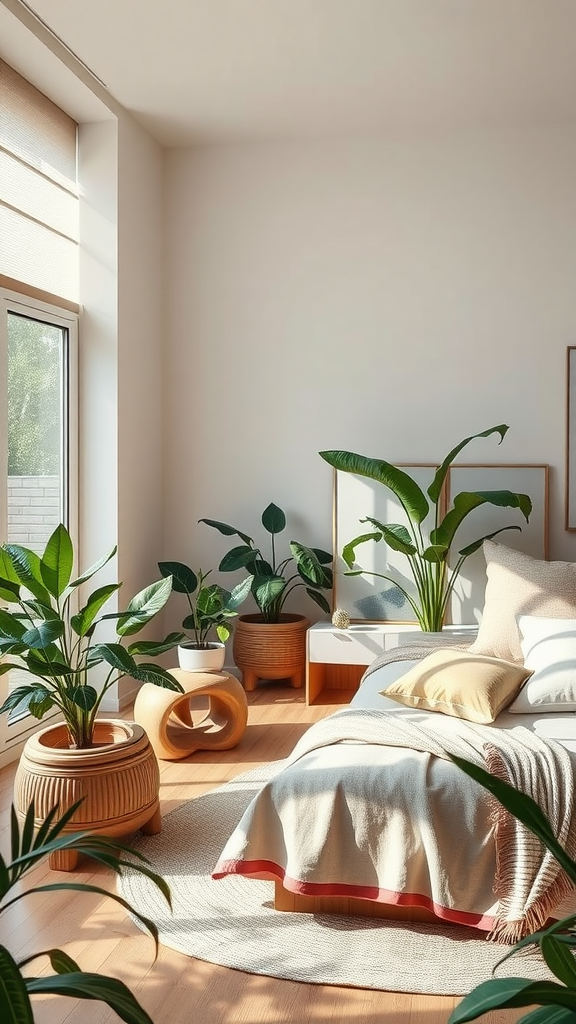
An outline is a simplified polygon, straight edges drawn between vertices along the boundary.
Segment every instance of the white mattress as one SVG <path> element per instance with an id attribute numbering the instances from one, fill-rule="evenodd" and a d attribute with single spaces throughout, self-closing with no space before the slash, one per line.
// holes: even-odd
<path id="1" fill-rule="evenodd" d="M 530 729 L 541 738 L 555 740 L 567 749 L 576 768 L 576 712 L 567 712 L 555 714 L 513 714 L 503 711 L 489 728 L 510 729 L 520 726 Z M 403 705 L 383 696 L 378 692 L 406 673 L 417 661 L 400 661 L 388 664 L 370 673 L 362 682 L 359 689 L 350 702 L 351 706 L 363 708 L 378 708 L 387 712 L 405 713 L 406 709 Z M 432 719 L 438 712 L 428 712 Z"/>

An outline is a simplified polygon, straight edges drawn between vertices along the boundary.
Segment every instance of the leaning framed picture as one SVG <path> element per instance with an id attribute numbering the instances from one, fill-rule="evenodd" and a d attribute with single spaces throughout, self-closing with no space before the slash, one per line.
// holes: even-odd
<path id="1" fill-rule="evenodd" d="M 411 594 L 415 594 L 415 588 L 411 577 L 407 574 L 408 564 L 404 555 L 389 548 L 384 541 L 362 543 L 357 550 L 357 565 L 366 571 L 366 575 L 346 576 L 348 568 L 342 557 L 342 548 L 357 536 L 373 531 L 371 523 L 361 523 L 368 516 L 385 524 L 398 523 L 407 526 L 408 520 L 395 494 L 381 483 L 353 474 L 334 470 L 334 501 L 333 505 L 334 575 L 333 604 L 346 610 L 353 622 L 368 620 L 372 622 L 416 622 L 415 614 L 405 596 L 395 583 L 372 574 L 383 574 L 399 582 Z M 405 469 L 424 491 L 428 488 L 438 467 L 433 464 L 401 464 L 398 468 Z"/>
<path id="2" fill-rule="evenodd" d="M 567 390 L 566 413 L 566 446 L 565 499 L 565 530 L 570 531 L 576 531 L 576 346 L 568 346 L 567 351 L 567 366 L 566 370 Z"/>
<path id="3" fill-rule="evenodd" d="M 447 481 L 447 508 L 452 506 L 455 494 L 465 491 L 507 490 L 528 495 L 532 502 L 532 510 L 528 524 L 519 509 L 484 504 L 473 510 L 464 520 L 456 533 L 449 563 L 452 567 L 457 563 L 458 551 L 482 537 L 508 526 L 515 527 L 498 534 L 494 541 L 516 549 L 537 558 L 544 559 L 548 557 L 548 466 L 544 464 L 516 464 L 476 465 L 455 463 L 449 470 Z M 486 565 L 483 552 L 481 548 L 466 559 L 454 588 L 448 619 L 454 623 L 472 623 L 480 620 L 483 608 L 486 582 Z"/>

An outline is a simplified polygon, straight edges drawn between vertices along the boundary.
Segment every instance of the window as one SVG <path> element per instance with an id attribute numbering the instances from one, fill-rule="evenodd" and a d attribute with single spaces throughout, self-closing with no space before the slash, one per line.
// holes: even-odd
<path id="1" fill-rule="evenodd" d="M 0 292 L 0 408 L 4 414 L 0 427 L 2 470 L 0 477 L 0 523 L 2 540 L 24 545 L 40 553 L 58 522 L 65 522 L 76 542 L 77 529 L 77 314 L 16 293 Z M 18 739 L 38 723 L 26 715 L 0 717 L 0 750 Z M 19 683 L 18 672 L 14 671 L 0 678 L 3 692 Z"/>

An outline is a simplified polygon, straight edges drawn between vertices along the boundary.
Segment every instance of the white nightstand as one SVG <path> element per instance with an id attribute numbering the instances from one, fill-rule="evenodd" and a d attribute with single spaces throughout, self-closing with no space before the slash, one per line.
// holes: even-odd
<path id="1" fill-rule="evenodd" d="M 379 654 L 410 641 L 410 635 L 421 630 L 413 623 L 354 623 L 347 629 L 340 629 L 327 622 L 318 622 L 310 627 L 307 632 L 306 683 L 306 704 L 347 703 L 356 691 L 361 678 L 366 668 Z M 453 625 L 444 628 L 452 634 L 462 635 L 462 639 L 472 642 L 478 629 L 478 625 Z"/>

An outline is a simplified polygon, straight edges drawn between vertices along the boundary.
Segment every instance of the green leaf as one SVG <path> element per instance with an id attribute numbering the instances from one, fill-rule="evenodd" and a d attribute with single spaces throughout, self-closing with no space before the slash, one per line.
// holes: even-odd
<path id="1" fill-rule="evenodd" d="M 37 694 L 30 701 L 28 707 L 29 712 L 37 719 L 41 720 L 47 712 L 53 708 L 55 704 L 54 700 L 47 690 L 42 694 L 40 693 L 40 689 L 38 689 Z"/>
<path id="2" fill-rule="evenodd" d="M 39 556 L 34 552 L 20 545 L 6 544 L 4 548 L 12 562 L 13 567 L 19 582 L 23 585 L 46 606 L 51 606 L 51 597 L 43 582 L 41 570 L 41 564 Z"/>
<path id="3" fill-rule="evenodd" d="M 74 973 L 26 979 L 26 988 L 29 994 L 53 994 L 70 996 L 74 998 L 104 1001 L 127 1024 L 153 1024 L 152 1020 L 126 986 L 117 979 L 86 972 L 76 972 Z"/>
<path id="4" fill-rule="evenodd" d="M 66 953 L 59 949 L 52 948 L 47 950 L 37 952 L 21 961 L 19 966 L 22 967 L 41 957 L 47 957 L 50 961 L 52 968 L 59 974 L 72 973 L 80 970 L 79 965 Z M 55 886 L 38 887 L 40 888 L 28 891 L 32 892 L 45 891 L 56 888 L 60 889 L 64 888 L 76 891 L 78 887 L 74 883 Z M 102 890 L 102 894 L 109 895 L 105 890 Z"/>
<path id="5" fill-rule="evenodd" d="M 62 661 L 55 660 L 56 656 L 61 657 L 61 652 L 56 648 L 46 648 L 40 652 L 30 648 L 28 653 L 22 657 L 31 673 L 44 677 L 56 678 L 59 677 L 72 677 L 78 673 L 69 665 Z"/>
<path id="6" fill-rule="evenodd" d="M 48 692 L 43 688 L 34 683 L 17 687 L 10 692 L 0 708 L 0 714 L 14 710 L 18 708 L 22 711 L 25 711 L 32 700 L 36 699 L 41 700 Z"/>
<path id="7" fill-rule="evenodd" d="M 333 553 L 325 551 L 322 549 L 312 548 L 319 562 L 323 564 L 327 564 L 332 563 L 333 559 Z"/>
<path id="8" fill-rule="evenodd" d="M 18 966 L 8 950 L 4 946 L 0 946 L 0 1019 L 3 1024 L 34 1024 L 33 1014 L 29 996 Z"/>
<path id="9" fill-rule="evenodd" d="M 354 474 L 376 480 L 393 491 L 399 500 L 411 521 L 416 524 L 420 524 L 426 517 L 429 511 L 429 504 L 424 493 L 418 485 L 406 472 L 382 460 L 370 458 L 346 451 L 325 451 L 319 453 L 322 458 L 337 470 Z"/>
<path id="10" fill-rule="evenodd" d="M 306 587 L 306 592 L 309 596 L 326 614 L 330 614 L 330 605 L 326 598 L 323 594 L 318 591 L 311 588 Z"/>
<path id="11" fill-rule="evenodd" d="M 71 688 L 66 690 L 66 695 L 68 699 L 83 711 L 88 712 L 92 710 L 96 704 L 98 697 L 96 689 L 90 685 L 85 684 Z"/>
<path id="12" fill-rule="evenodd" d="M 576 1008 L 576 967 L 574 957 L 569 948 L 550 935 L 543 935 L 540 941 L 540 947 L 543 957 L 551 971 L 564 984 L 575 991 L 575 1010 Z"/>
<path id="13" fill-rule="evenodd" d="M 184 692 L 183 688 L 179 682 L 168 671 L 153 663 L 141 663 L 134 668 L 130 673 L 133 678 L 139 681 L 152 683 L 160 687 L 165 688 L 179 692 Z"/>
<path id="14" fill-rule="evenodd" d="M 498 1009 L 537 1005 L 562 1006 L 573 1011 L 575 993 L 553 982 L 535 981 L 513 977 L 501 979 L 492 979 L 477 986 L 455 1009 L 449 1019 L 448 1024 L 462 1024 L 475 1019 L 485 1013 Z"/>
<path id="15" fill-rule="evenodd" d="M 197 596 L 197 611 L 204 617 L 211 618 L 221 613 L 230 595 L 229 591 L 225 590 L 216 583 L 208 587 L 203 587 Z"/>
<path id="16" fill-rule="evenodd" d="M 251 547 L 241 545 L 233 548 L 223 557 L 219 565 L 219 570 L 223 572 L 232 571 L 252 565 L 258 552 Z"/>
<path id="17" fill-rule="evenodd" d="M 138 655 L 142 655 L 154 657 L 174 649 L 180 643 L 185 639 L 185 634 L 181 632 L 171 632 L 163 641 L 137 641 L 127 646 L 127 651 L 131 656 Z"/>
<path id="18" fill-rule="evenodd" d="M 479 549 L 483 544 L 485 540 L 489 540 L 503 532 L 510 530 L 516 530 L 521 531 L 521 527 L 517 524 L 503 527 L 496 531 L 480 538 L 476 541 L 466 546 L 459 551 L 459 555 L 465 558 Z"/>
<path id="19" fill-rule="evenodd" d="M 0 578 L 0 601 L 4 601 L 8 603 L 16 603 L 19 601 L 20 593 L 20 589 L 19 585 L 3 578 Z"/>
<path id="20" fill-rule="evenodd" d="M 437 564 L 446 561 L 448 554 L 448 550 L 444 545 L 434 544 L 436 545 L 431 545 L 424 549 L 422 553 L 422 558 L 431 563 Z"/>
<path id="21" fill-rule="evenodd" d="M 86 582 L 91 578 L 105 565 L 113 558 L 117 551 L 117 546 L 115 545 L 108 554 L 105 555 L 96 562 L 78 578 L 70 583 L 70 588 L 72 589 L 76 588 Z"/>
<path id="22" fill-rule="evenodd" d="M 281 577 L 254 577 L 253 588 L 253 593 L 256 601 L 260 609 L 264 609 L 272 605 L 283 592 L 287 585 L 286 581 Z"/>
<path id="23" fill-rule="evenodd" d="M 70 622 L 71 627 L 78 636 L 83 637 L 87 634 L 98 613 L 106 602 L 120 587 L 120 583 L 114 583 L 103 586 L 92 593 L 84 607 L 76 614 L 71 617 Z"/>
<path id="24" fill-rule="evenodd" d="M 129 603 L 126 614 L 120 618 L 116 627 L 117 634 L 121 636 L 131 635 L 140 631 L 146 623 L 150 621 L 165 605 L 171 593 L 172 587 L 172 578 L 164 578 L 149 586 L 134 597 Z"/>
<path id="25" fill-rule="evenodd" d="M 384 542 L 393 550 L 399 551 L 408 556 L 412 555 L 416 552 L 416 548 L 408 531 L 405 527 L 400 524 L 381 525 Z"/>
<path id="26" fill-rule="evenodd" d="M 356 548 L 361 544 L 369 541 L 373 541 L 377 542 L 382 540 L 382 532 L 376 533 L 366 533 L 359 536 L 345 545 L 342 550 L 342 557 L 346 564 L 351 568 L 356 560 Z"/>
<path id="27" fill-rule="evenodd" d="M 519 508 L 527 522 L 533 505 L 530 499 L 526 494 L 519 494 L 506 490 L 498 491 L 468 492 L 461 492 L 455 496 L 452 508 L 447 513 L 437 529 L 430 532 L 430 543 L 450 547 L 459 526 L 472 510 L 484 504 L 489 504 L 499 507 L 506 507 Z"/>
<path id="28" fill-rule="evenodd" d="M 251 591 L 253 580 L 253 576 L 249 575 L 232 589 L 229 598 L 226 603 L 227 610 L 235 612 L 236 610 L 244 601 L 249 595 Z"/>
<path id="29" fill-rule="evenodd" d="M 452 463 L 459 453 L 474 439 L 488 437 L 495 433 L 500 434 L 500 444 L 509 428 L 507 425 L 502 424 L 466 438 L 450 451 L 436 472 L 434 479 L 427 492 L 432 502 L 436 505 L 439 499 L 446 476 Z"/>
<path id="30" fill-rule="evenodd" d="M 7 583 L 18 585 L 20 581 L 11 558 L 10 557 L 4 546 L 0 547 L 0 582 L 3 584 Z"/>
<path id="31" fill-rule="evenodd" d="M 42 622 L 28 630 L 22 636 L 20 641 L 32 650 L 43 650 L 49 646 L 63 635 L 65 627 L 63 621 L 57 618 L 53 618 Z"/>
<path id="32" fill-rule="evenodd" d="M 214 528 L 224 536 L 231 536 L 236 535 L 247 545 L 253 545 L 253 539 L 236 528 L 215 520 L 204 518 L 198 520 L 199 523 L 204 523 Z"/>
<path id="33" fill-rule="evenodd" d="M 57 598 L 62 594 L 69 582 L 71 576 L 73 564 L 73 548 L 70 536 L 65 526 L 60 522 L 50 537 L 46 545 L 40 564 L 41 579 L 51 595 Z"/>
<path id="34" fill-rule="evenodd" d="M 104 661 L 115 669 L 125 674 L 131 674 L 136 666 L 136 662 L 129 652 L 120 643 L 101 643 L 94 646 L 91 651 L 91 655 Z"/>
<path id="35" fill-rule="evenodd" d="M 20 641 L 27 630 L 27 626 L 22 620 L 6 610 L 0 608 L 0 636 L 9 640 L 16 641 Z"/>
<path id="36" fill-rule="evenodd" d="M 158 563 L 158 567 L 163 577 L 172 576 L 173 580 L 172 585 L 173 590 L 178 593 L 183 593 L 191 595 L 195 592 L 198 585 L 198 577 L 193 570 L 183 563 L 176 561 L 166 561 Z"/>
<path id="37" fill-rule="evenodd" d="M 517 1024 L 576 1024 L 576 1010 L 572 1010 L 562 1007 L 557 1007 L 543 1006 L 523 1016 Z"/>
<path id="38" fill-rule="evenodd" d="M 291 540 L 289 547 L 299 572 L 312 585 L 324 588 L 330 588 L 332 583 L 331 576 L 331 570 L 326 568 L 318 559 L 313 549 Z"/>
<path id="39" fill-rule="evenodd" d="M 283 531 L 286 526 L 286 516 L 282 509 L 273 503 L 270 503 L 264 511 L 261 518 L 262 524 L 268 533 L 275 535 Z"/>
<path id="40" fill-rule="evenodd" d="M 231 630 L 228 626 L 223 624 L 219 624 L 216 628 L 216 632 L 221 643 L 226 643 L 231 634 Z"/>

